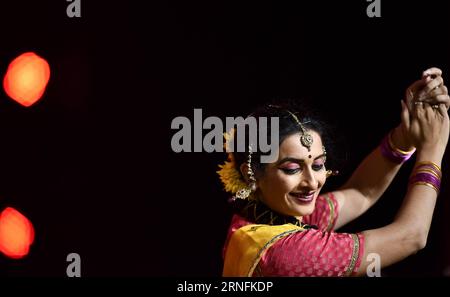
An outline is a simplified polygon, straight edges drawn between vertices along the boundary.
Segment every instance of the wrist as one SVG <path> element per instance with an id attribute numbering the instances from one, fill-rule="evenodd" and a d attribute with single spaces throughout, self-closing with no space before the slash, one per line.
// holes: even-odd
<path id="1" fill-rule="evenodd" d="M 392 141 L 392 136 L 393 130 L 392 130 L 385 136 L 381 142 L 379 147 L 382 155 L 389 160 L 395 163 L 400 164 L 404 163 L 405 162 L 414 154 L 415 150 L 415 148 L 412 149 L 408 151 L 399 149 L 400 148 L 396 147 Z"/>
<path id="2" fill-rule="evenodd" d="M 394 147 L 399 149 L 403 151 L 412 151 L 415 147 L 408 138 L 409 137 L 406 137 L 401 128 L 401 126 L 396 126 L 398 127 L 394 128 L 391 134 L 391 138 L 392 144 Z"/>
<path id="3" fill-rule="evenodd" d="M 435 163 L 440 166 L 443 158 L 444 153 L 441 149 L 434 146 L 435 147 L 424 147 L 418 148 L 416 158 L 416 163 L 420 162 L 427 161 Z"/>

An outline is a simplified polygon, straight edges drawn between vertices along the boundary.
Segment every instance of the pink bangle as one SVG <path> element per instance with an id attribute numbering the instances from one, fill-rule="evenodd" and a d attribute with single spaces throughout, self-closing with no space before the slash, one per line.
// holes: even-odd
<path id="1" fill-rule="evenodd" d="M 411 183 L 413 184 L 417 182 L 423 182 L 430 183 L 436 187 L 438 189 L 440 189 L 440 180 L 432 174 L 428 173 L 418 173 L 411 177 L 410 182 Z"/>
<path id="2" fill-rule="evenodd" d="M 420 162 L 415 168 L 410 178 L 409 183 L 411 185 L 423 185 L 428 186 L 434 189 L 439 194 L 441 183 L 442 172 L 439 166 L 431 162 Z"/>
<path id="3" fill-rule="evenodd" d="M 384 137 L 380 145 L 380 148 L 382 155 L 391 161 L 397 164 L 401 164 L 405 162 L 414 154 L 415 150 L 416 149 L 414 149 L 410 151 L 404 151 L 397 148 L 393 145 L 391 140 L 391 136 L 392 130 L 389 134 Z"/>

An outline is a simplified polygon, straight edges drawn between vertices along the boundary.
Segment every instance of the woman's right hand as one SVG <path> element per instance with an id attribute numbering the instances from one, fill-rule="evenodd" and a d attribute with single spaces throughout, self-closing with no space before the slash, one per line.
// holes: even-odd
<path id="1" fill-rule="evenodd" d="M 441 104 L 433 106 L 425 102 L 414 101 L 412 113 L 411 114 L 405 103 L 402 100 L 402 123 L 408 132 L 409 136 L 411 140 L 419 151 L 430 150 L 441 153 L 443 155 L 448 142 L 450 130 L 450 121 L 445 104 Z"/>

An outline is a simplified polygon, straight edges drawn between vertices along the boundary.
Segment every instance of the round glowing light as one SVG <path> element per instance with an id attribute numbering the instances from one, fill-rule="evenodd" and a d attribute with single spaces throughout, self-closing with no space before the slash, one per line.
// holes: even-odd
<path id="1" fill-rule="evenodd" d="M 46 60 L 31 52 L 27 52 L 14 59 L 9 65 L 5 76 L 3 82 L 4 89 L 7 95 L 24 106 L 29 107 L 41 98 L 49 81 L 50 75 L 50 67 Z"/>
<path id="2" fill-rule="evenodd" d="M 10 258 L 17 259 L 22 258 L 28 254 L 30 246 L 34 240 L 34 229 L 30 221 L 22 214 L 13 208 L 8 207 L 0 213 L 0 251 Z"/>

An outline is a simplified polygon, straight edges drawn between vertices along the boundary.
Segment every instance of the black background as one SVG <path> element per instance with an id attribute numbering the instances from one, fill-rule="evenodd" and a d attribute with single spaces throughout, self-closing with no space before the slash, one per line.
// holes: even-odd
<path id="1" fill-rule="evenodd" d="M 48 1 L 2 1 L 0 5 L 0 72 L 3 77 L 10 61 L 24 51 L 33 51 L 47 59 L 51 68 L 51 79 L 44 97 L 30 108 L 24 108 L 8 98 L 2 90 L 0 94 L 0 207 L 14 206 L 34 223 L 36 239 L 29 256 L 22 260 L 10 260 L 0 254 L 0 273 L 9 276 L 66 276 L 67 254 L 75 252 L 81 255 L 82 276 L 220 276 L 222 266 L 221 252 L 231 214 L 215 171 L 225 157 L 222 153 L 173 153 L 169 143 L 175 131 L 170 129 L 171 120 L 177 116 L 193 117 L 193 108 L 202 108 L 204 116 L 245 116 L 255 105 L 277 98 L 304 98 L 312 103 L 336 131 L 340 176 L 329 183 L 328 189 L 340 186 L 359 163 L 399 121 L 400 101 L 407 86 L 420 77 L 423 70 L 435 65 L 449 74 L 450 5 L 448 1 L 382 1 L 382 18 L 368 18 L 366 14 L 367 1 L 303 1 L 294 5 L 280 2 L 248 1 L 189 1 L 153 3 L 149 1 L 81 1 L 82 18 L 67 18 L 65 0 Z M 438 276 L 450 264 L 448 218 L 450 212 L 448 183 L 445 179 L 426 250 L 384 270 L 384 275 Z M 411 163 L 408 163 L 378 204 L 363 217 L 346 227 L 344 231 L 359 231 L 388 224 L 394 216 L 404 194 Z M 444 161 L 444 175 L 449 165 Z"/>

